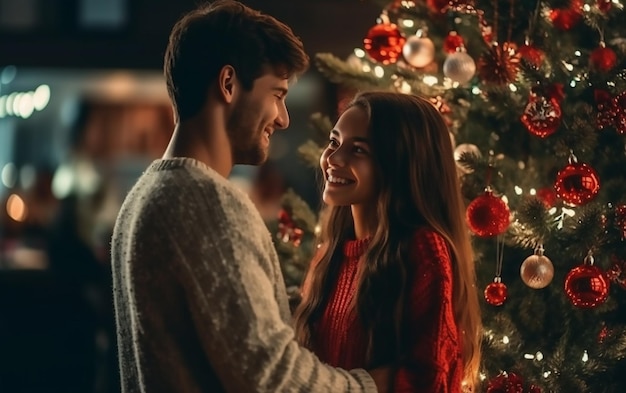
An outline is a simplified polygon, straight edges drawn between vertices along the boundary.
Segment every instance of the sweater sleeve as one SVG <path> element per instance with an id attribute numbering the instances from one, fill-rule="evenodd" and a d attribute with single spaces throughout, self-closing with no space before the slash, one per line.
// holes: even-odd
<path id="1" fill-rule="evenodd" d="M 400 366 L 395 377 L 394 392 L 399 393 L 417 393 L 421 392 L 436 393 L 454 392 L 457 388 L 460 363 L 460 354 L 458 336 L 452 305 L 452 285 L 453 275 L 450 255 L 444 238 L 432 230 L 419 229 L 414 237 L 410 253 L 412 266 L 413 281 L 410 285 L 409 298 L 407 304 L 409 354 L 405 362 Z"/>
<path id="2" fill-rule="evenodd" d="M 185 289 L 187 301 L 203 350 L 227 392 L 377 392 L 376 387 L 370 375 L 364 370 L 345 371 L 323 364 L 314 354 L 298 345 L 291 327 L 281 316 L 281 310 L 276 298 L 267 250 L 263 245 L 263 236 L 269 236 L 266 229 L 245 203 L 238 203 L 228 196 L 205 195 L 207 212 L 178 209 L 175 222 L 182 222 L 194 229 L 179 233 L 170 241 L 181 241 L 177 253 L 179 259 L 175 273 Z"/>

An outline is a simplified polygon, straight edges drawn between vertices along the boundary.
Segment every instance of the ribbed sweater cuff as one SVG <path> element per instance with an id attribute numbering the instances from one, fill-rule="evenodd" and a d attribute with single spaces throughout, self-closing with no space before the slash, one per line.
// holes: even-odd
<path id="1" fill-rule="evenodd" d="M 354 369 L 349 371 L 359 382 L 363 389 L 364 393 L 378 393 L 378 390 L 374 381 L 370 374 L 366 370 L 362 369 Z"/>

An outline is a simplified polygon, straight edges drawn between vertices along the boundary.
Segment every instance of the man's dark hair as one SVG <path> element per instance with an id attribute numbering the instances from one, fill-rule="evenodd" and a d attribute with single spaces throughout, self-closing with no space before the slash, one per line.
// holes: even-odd
<path id="1" fill-rule="evenodd" d="M 295 36 L 290 27 L 270 16 L 250 8 L 234 0 L 219 0 L 212 3 L 204 5 L 186 14 L 176 23 L 171 32 L 164 60 L 164 73 L 169 94 L 179 121 L 187 119 L 198 113 L 206 100 L 209 86 L 216 81 L 220 71 L 226 65 L 231 65 L 235 70 L 244 88 L 250 90 L 255 79 L 259 77 L 270 67 L 279 75 L 289 77 L 301 74 L 308 68 L 309 59 L 304 51 L 302 41 Z"/>

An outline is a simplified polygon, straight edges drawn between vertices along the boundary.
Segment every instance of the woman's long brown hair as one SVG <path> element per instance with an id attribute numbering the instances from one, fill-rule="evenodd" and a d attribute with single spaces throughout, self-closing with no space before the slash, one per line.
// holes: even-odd
<path id="1" fill-rule="evenodd" d="M 472 388 L 476 382 L 480 360 L 481 323 L 472 248 L 464 219 L 464 207 L 449 134 L 443 118 L 428 100 L 416 96 L 387 92 L 367 92 L 357 96 L 346 108 L 355 107 L 363 109 L 369 116 L 369 135 L 380 188 L 376 213 L 377 228 L 370 241 L 360 273 L 355 303 L 357 314 L 368 337 L 367 366 L 371 368 L 386 364 L 400 364 L 407 350 L 406 339 L 408 332 L 403 331 L 403 321 L 410 268 L 408 250 L 414 230 L 421 226 L 428 226 L 441 235 L 447 242 L 453 266 L 453 297 L 455 318 L 463 345 L 462 351 L 465 373 L 464 382 Z M 342 259 L 341 244 L 354 237 L 353 221 L 350 206 L 327 206 L 321 214 L 320 249 L 312 263 L 303 286 L 303 300 L 295 312 L 296 337 L 306 347 L 315 348 L 312 326 L 320 319 L 336 281 L 339 265 Z"/>

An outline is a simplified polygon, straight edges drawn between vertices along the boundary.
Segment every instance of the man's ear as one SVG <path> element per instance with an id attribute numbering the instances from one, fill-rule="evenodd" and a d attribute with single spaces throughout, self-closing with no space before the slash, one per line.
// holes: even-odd
<path id="1" fill-rule="evenodd" d="M 230 65 L 225 65 L 221 70 L 218 77 L 218 85 L 219 91 L 223 98 L 225 102 L 230 104 L 233 100 L 235 95 L 237 94 L 237 89 L 239 84 L 236 73 L 235 69 Z"/>

